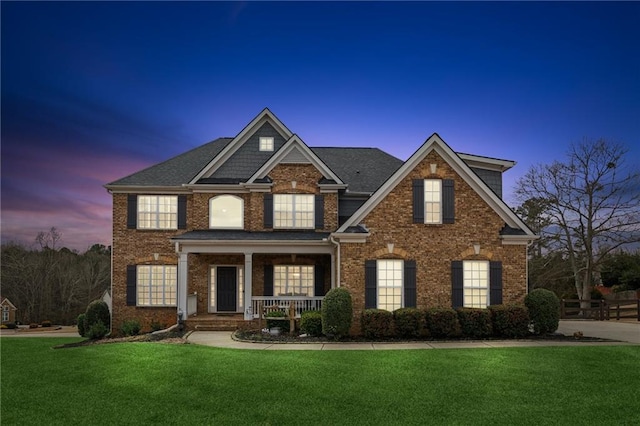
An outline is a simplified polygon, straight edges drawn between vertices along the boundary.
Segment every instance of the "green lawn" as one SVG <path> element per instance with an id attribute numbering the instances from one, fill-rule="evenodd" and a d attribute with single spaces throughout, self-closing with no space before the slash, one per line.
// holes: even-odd
<path id="1" fill-rule="evenodd" d="M 171 345 L 155 343 L 126 343 L 53 350 L 53 345 L 75 340 L 58 338 L 2 338 L 1 343 L 1 425 L 146 424 L 274 425 L 483 424 L 616 424 L 640 424 L 640 346 L 630 346 L 378 351 L 274 351 L 222 349 L 191 345 Z"/>

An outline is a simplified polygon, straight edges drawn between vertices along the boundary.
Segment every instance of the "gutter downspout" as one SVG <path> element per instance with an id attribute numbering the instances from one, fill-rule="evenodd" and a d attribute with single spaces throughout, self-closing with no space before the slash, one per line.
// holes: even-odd
<path id="1" fill-rule="evenodd" d="M 340 275 L 341 269 L 340 242 L 336 241 L 333 235 L 329 235 L 329 241 L 336 246 L 336 288 L 341 286 Z"/>

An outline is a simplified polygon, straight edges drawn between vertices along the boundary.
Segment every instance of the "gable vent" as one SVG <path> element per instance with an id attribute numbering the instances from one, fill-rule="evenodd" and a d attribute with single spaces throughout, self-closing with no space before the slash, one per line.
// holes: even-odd
<path id="1" fill-rule="evenodd" d="M 310 160 L 297 148 L 293 148 L 279 163 L 300 164 L 310 164 Z"/>

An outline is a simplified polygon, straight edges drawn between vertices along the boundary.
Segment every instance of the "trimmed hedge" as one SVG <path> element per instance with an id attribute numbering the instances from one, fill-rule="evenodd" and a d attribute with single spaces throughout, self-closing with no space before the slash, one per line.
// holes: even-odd
<path id="1" fill-rule="evenodd" d="M 124 321 L 121 327 L 121 331 L 124 336 L 132 336 L 137 335 L 140 333 L 141 329 L 141 325 L 139 321 L 134 319 L 135 320 L 128 320 Z"/>
<path id="2" fill-rule="evenodd" d="M 110 324 L 110 314 L 108 306 L 103 300 L 95 300 L 89 304 L 85 313 L 85 329 L 86 337 L 93 339 L 99 339 L 105 337 L 109 330 Z"/>
<path id="3" fill-rule="evenodd" d="M 431 336 L 438 338 L 444 338 L 459 337 L 461 334 L 461 330 L 456 310 L 449 308 L 430 308 L 425 313 L 425 322 Z"/>
<path id="4" fill-rule="evenodd" d="M 85 320 L 85 316 L 87 316 L 83 313 L 78 315 L 77 320 L 77 325 L 78 331 L 80 336 L 85 337 L 86 337 Z"/>
<path id="5" fill-rule="evenodd" d="M 493 333 L 492 315 L 490 311 L 486 309 L 472 308 L 458 308 L 457 311 L 458 319 L 460 324 L 462 336 L 465 337 L 479 338 L 490 337 Z"/>
<path id="6" fill-rule="evenodd" d="M 349 291 L 341 287 L 329 290 L 324 298 L 321 311 L 322 319 L 322 330 L 324 335 L 337 339 L 339 339 L 349 334 L 351 326 L 353 312 L 352 299 Z"/>
<path id="7" fill-rule="evenodd" d="M 529 314 L 527 308 L 521 305 L 492 305 L 488 307 L 492 314 L 494 334 L 500 337 L 513 338 L 519 338 L 529 335 Z"/>
<path id="8" fill-rule="evenodd" d="M 406 338 L 426 337 L 428 335 L 428 331 L 424 325 L 425 321 L 423 312 L 415 308 L 402 308 L 394 311 L 393 314 L 395 326 L 395 330 L 398 336 Z"/>
<path id="9" fill-rule="evenodd" d="M 540 288 L 534 290 L 526 295 L 524 302 L 529 312 L 532 327 L 535 334 L 543 334 L 554 333 L 557 329 L 559 325 L 560 315 L 560 301 L 556 295 L 551 291 Z"/>
<path id="10" fill-rule="evenodd" d="M 322 316 L 320 311 L 305 311 L 301 313 L 300 328 L 301 332 L 311 336 L 317 337 L 322 335 Z"/>
<path id="11" fill-rule="evenodd" d="M 376 309 L 367 309 L 363 311 L 361 320 L 362 330 L 365 337 L 375 339 L 394 337 L 394 317 L 393 313 L 386 310 Z"/>

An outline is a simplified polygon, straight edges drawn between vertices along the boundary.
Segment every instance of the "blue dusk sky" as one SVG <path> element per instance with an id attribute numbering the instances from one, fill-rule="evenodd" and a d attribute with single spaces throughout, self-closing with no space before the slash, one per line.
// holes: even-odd
<path id="1" fill-rule="evenodd" d="M 17 241 L 32 245 L 37 232 L 55 226 L 62 234 L 62 245 L 84 252 L 92 243 L 111 244 L 111 196 L 102 185 L 219 137 L 234 136 L 266 106 L 309 146 L 375 146 L 405 160 L 435 131 L 456 151 L 513 160 L 519 163 L 504 175 L 505 199 L 513 207 L 513 186 L 532 165 L 561 160 L 571 142 L 602 137 L 629 146 L 629 161 L 640 159 L 640 2 L 583 2 L 349 2 L 1 2 L 1 178 L 2 242 Z"/>

